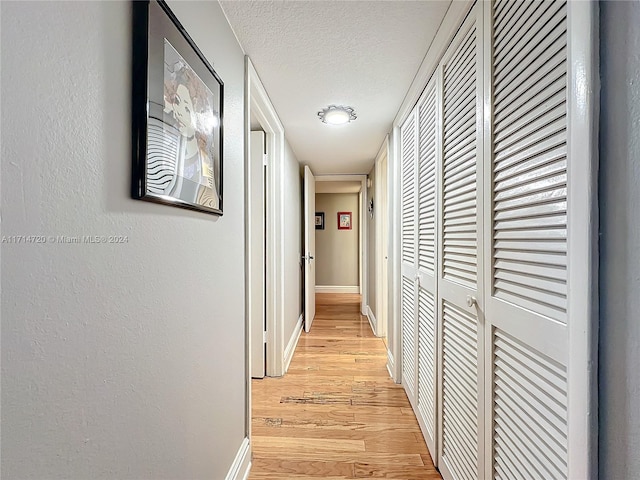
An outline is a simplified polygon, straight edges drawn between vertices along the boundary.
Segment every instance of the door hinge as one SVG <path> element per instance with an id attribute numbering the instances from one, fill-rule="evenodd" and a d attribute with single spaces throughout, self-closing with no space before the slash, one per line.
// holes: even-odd
<path id="1" fill-rule="evenodd" d="M 265 331 L 263 331 L 263 343 L 267 343 L 267 332 Z"/>
<path id="2" fill-rule="evenodd" d="M 263 156 L 263 165 L 266 166 L 267 166 L 268 162 L 268 156 L 269 155 L 265 154 Z"/>

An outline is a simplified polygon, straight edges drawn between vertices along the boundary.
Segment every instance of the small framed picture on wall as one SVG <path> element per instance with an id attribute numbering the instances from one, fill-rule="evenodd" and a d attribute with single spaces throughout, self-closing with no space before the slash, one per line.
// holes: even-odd
<path id="1" fill-rule="evenodd" d="M 325 228 L 324 212 L 316 212 L 315 215 L 315 229 L 320 230 L 324 230 Z"/>
<path id="2" fill-rule="evenodd" d="M 352 230 L 352 212 L 338 212 L 337 215 L 338 226 L 338 230 Z"/>

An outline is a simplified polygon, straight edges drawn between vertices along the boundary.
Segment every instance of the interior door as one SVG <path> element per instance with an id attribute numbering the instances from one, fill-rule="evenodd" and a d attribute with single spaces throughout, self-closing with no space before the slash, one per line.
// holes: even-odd
<path id="1" fill-rule="evenodd" d="M 315 252 L 315 179 L 313 174 L 309 167 L 305 165 L 304 174 L 304 221 L 305 271 L 304 275 L 305 281 L 305 304 L 304 327 L 306 332 L 310 331 L 311 325 L 315 316 L 315 293 L 316 281 Z"/>
<path id="2" fill-rule="evenodd" d="M 585 448 L 577 448 L 573 457 L 582 464 L 572 474 L 568 449 L 574 444 L 580 445 L 583 440 L 569 436 L 569 421 L 571 414 L 576 424 L 585 424 L 588 418 L 569 410 L 570 374 L 579 377 L 588 367 L 587 362 L 571 364 L 569 322 L 589 323 L 578 315 L 568 316 L 568 260 L 571 213 L 567 202 L 568 189 L 590 190 L 588 184 L 571 183 L 568 170 L 568 117 L 567 2 L 522 3 L 514 7 L 507 2 L 489 2 L 484 6 L 488 26 L 487 43 L 490 47 L 491 81 L 486 90 L 487 96 L 494 99 L 490 127 L 487 136 L 492 174 L 486 176 L 487 208 L 486 255 L 492 266 L 485 271 L 487 288 L 486 323 L 487 366 L 491 378 L 486 414 L 494 428 L 488 432 L 487 440 L 493 459 L 486 467 L 485 476 L 493 478 L 585 478 L 588 453 Z M 584 158 L 572 158 L 579 170 L 584 170 Z M 573 397 L 586 405 L 588 396 L 581 392 Z M 573 204 L 576 213 L 587 210 L 589 206 Z M 580 333 L 572 339 L 577 343 L 582 341 Z M 583 293 L 576 289 L 574 295 Z"/>
<path id="3" fill-rule="evenodd" d="M 418 133 L 418 163 L 417 168 L 418 186 L 417 190 L 418 198 L 418 236 L 417 263 L 418 285 L 417 307 L 418 313 L 417 323 L 418 337 L 418 378 L 417 401 L 418 418 L 421 424 L 432 457 L 436 460 L 436 429 L 437 383 L 436 370 L 437 334 L 436 309 L 437 303 L 436 274 L 436 215 L 437 155 L 440 150 L 438 128 L 439 120 L 438 111 L 439 101 L 436 94 L 436 78 L 432 78 L 417 105 Z"/>
<path id="4" fill-rule="evenodd" d="M 248 181 L 248 195 L 249 213 L 247 221 L 247 232 L 249 249 L 248 268 L 248 309 L 251 344 L 251 376 L 255 378 L 262 378 L 265 374 L 265 264 L 265 231 L 264 212 L 265 206 L 264 197 L 264 173 L 265 135 L 263 131 L 250 132 L 250 147 Z"/>
<path id="5" fill-rule="evenodd" d="M 411 403 L 415 409 L 417 375 L 416 360 L 417 351 L 416 344 L 416 291 L 418 278 L 416 264 L 417 250 L 417 224 L 415 217 L 417 209 L 416 202 L 416 172 L 417 168 L 416 161 L 416 114 L 412 112 L 400 129 L 401 175 L 401 322 L 402 382 Z"/>
<path id="6" fill-rule="evenodd" d="M 382 277 L 380 294 L 381 298 L 381 304 L 380 313 L 383 326 L 383 334 L 385 338 L 388 336 L 388 328 L 389 323 L 388 316 L 389 276 L 389 204 L 388 164 L 388 155 L 386 152 L 381 163 L 381 173 L 380 177 L 382 205 L 380 218 L 382 225 L 381 246 L 382 256 Z"/>
<path id="7" fill-rule="evenodd" d="M 388 227 L 389 223 L 388 208 L 388 188 L 387 177 L 388 156 L 386 150 L 376 165 L 376 184 L 375 189 L 377 197 L 376 201 L 375 210 L 377 216 L 376 227 L 376 274 L 378 278 L 376 283 L 377 289 L 376 302 L 377 330 L 378 336 L 387 337 L 388 319 L 388 238 L 389 232 Z"/>
<path id="8" fill-rule="evenodd" d="M 482 191 L 483 187 L 482 152 L 482 117 L 481 32 L 482 24 L 479 20 L 479 8 L 477 3 L 463 23 L 442 61 L 440 68 L 442 103 L 442 164 L 439 189 L 441 212 L 439 229 L 438 286 L 439 333 L 441 346 L 440 367 L 440 416 L 439 467 L 445 479 L 465 479 L 484 478 L 483 417 L 484 368 L 482 301 Z"/>

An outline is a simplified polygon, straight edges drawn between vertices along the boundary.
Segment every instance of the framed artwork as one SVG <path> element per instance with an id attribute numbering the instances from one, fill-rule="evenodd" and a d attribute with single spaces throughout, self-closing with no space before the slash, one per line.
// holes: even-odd
<path id="1" fill-rule="evenodd" d="M 315 229 L 318 230 L 325 230 L 324 212 L 316 212 L 315 215 Z"/>
<path id="2" fill-rule="evenodd" d="M 352 221 L 351 223 L 352 216 L 352 212 L 339 212 L 337 213 L 338 221 L 338 230 L 351 230 L 352 228 Z"/>
<path id="3" fill-rule="evenodd" d="M 133 151 L 132 196 L 136 198 L 221 215 L 223 211 L 223 156 L 222 152 L 223 130 L 223 82 L 164 1 L 133 1 L 133 63 L 132 118 Z"/>

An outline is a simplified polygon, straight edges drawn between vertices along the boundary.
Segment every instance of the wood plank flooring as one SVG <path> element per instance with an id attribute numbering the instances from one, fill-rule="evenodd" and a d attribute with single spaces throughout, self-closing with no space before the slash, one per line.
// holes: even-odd
<path id="1" fill-rule="evenodd" d="M 288 372 L 284 377 L 252 380 L 252 433 L 253 465 L 249 479 L 279 479 L 283 480 L 304 478 L 335 479 L 380 478 L 402 480 L 421 480 L 442 479 L 433 465 L 413 411 L 402 387 L 391 381 L 386 366 L 386 350 L 382 340 L 373 336 L 367 319 L 359 314 L 360 295 L 317 294 L 317 314 L 309 334 L 302 333 Z"/>

